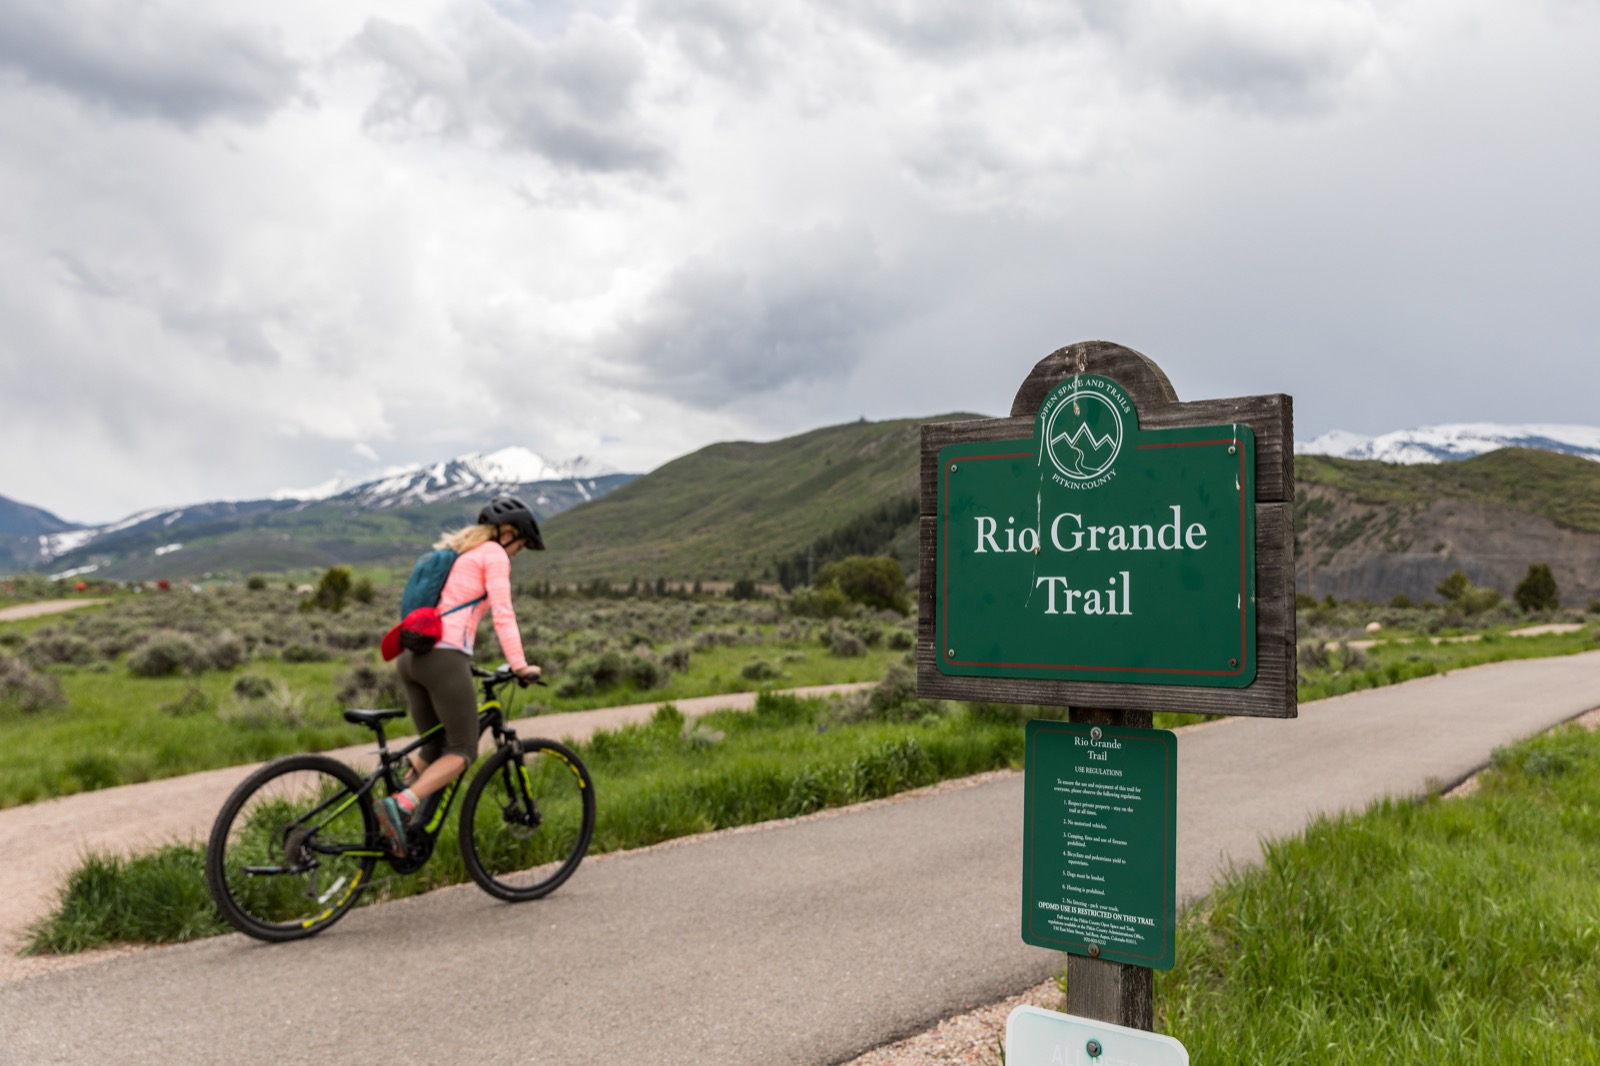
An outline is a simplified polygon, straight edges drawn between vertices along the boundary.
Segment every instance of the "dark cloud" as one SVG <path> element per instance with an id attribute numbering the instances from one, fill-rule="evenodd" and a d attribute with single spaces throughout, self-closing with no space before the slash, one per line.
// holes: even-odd
<path id="1" fill-rule="evenodd" d="M 123 114 L 158 117 L 188 126 L 217 118 L 260 120 L 300 92 L 300 67 L 284 50 L 276 32 L 268 27 L 223 23 L 185 4 L 96 2 L 92 0 L 9 0 L 0 6 L 0 65 L 28 80 Z"/>
<path id="2" fill-rule="evenodd" d="M 381 18 L 371 18 L 351 45 L 354 52 L 383 66 L 384 88 L 366 112 L 368 128 L 389 135 L 488 140 L 492 146 L 533 153 L 565 169 L 595 172 L 660 172 L 667 155 L 636 113 L 638 92 L 645 73 L 645 56 L 635 42 L 607 24 L 586 17 L 573 20 L 559 38 L 544 39 L 488 8 L 475 8 L 464 17 L 447 48 L 415 29 Z"/>
<path id="3" fill-rule="evenodd" d="M 1232 27 L 1197 27 L 1163 65 L 1161 79 L 1176 96 L 1193 101 L 1220 101 L 1239 110 L 1282 115 L 1325 111 L 1337 102 L 1339 89 L 1368 55 L 1363 43 L 1341 41 L 1336 38 L 1271 41 L 1254 38 Z"/>
<path id="4" fill-rule="evenodd" d="M 777 390 L 794 383 L 811 383 L 843 378 L 864 358 L 875 331 L 898 313 L 881 286 L 882 269 L 870 238 L 862 232 L 825 228 L 779 237 L 748 258 L 734 252 L 690 262 L 673 275 L 646 306 L 602 351 L 618 384 L 662 393 L 696 407 L 714 409 L 740 398 Z"/>

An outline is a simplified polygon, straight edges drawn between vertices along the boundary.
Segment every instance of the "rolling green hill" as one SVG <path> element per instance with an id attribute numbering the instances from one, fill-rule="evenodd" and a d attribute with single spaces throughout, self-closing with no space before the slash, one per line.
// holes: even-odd
<path id="1" fill-rule="evenodd" d="M 920 419 L 833 426 L 776 442 L 717 444 L 677 460 L 599 500 L 557 515 L 548 525 L 548 552 L 518 560 L 518 580 L 589 581 L 777 578 L 777 562 L 895 502 L 916 496 Z M 1532 562 L 1549 562 L 1567 603 L 1581 605 L 1600 594 L 1600 463 L 1574 456 L 1526 449 L 1506 449 L 1461 462 L 1411 466 L 1313 456 L 1296 456 L 1299 585 L 1307 588 L 1307 553 L 1316 550 L 1311 576 L 1316 594 L 1384 602 L 1401 591 L 1418 600 L 1434 598 L 1434 586 L 1454 569 L 1463 569 L 1475 583 L 1510 593 Z M 911 572 L 917 548 L 914 516 L 872 550 L 892 553 Z"/>
<path id="2" fill-rule="evenodd" d="M 804 551 L 809 544 L 889 502 L 917 495 L 921 424 L 981 416 L 954 414 L 934 418 L 852 423 L 828 427 L 770 443 L 719 443 L 677 459 L 599 499 L 553 517 L 546 528 L 547 551 L 538 557 L 518 560 L 521 580 L 587 581 L 596 578 L 611 580 L 774 579 L 777 560 Z M 914 516 L 885 547 L 910 562 L 916 551 Z"/>

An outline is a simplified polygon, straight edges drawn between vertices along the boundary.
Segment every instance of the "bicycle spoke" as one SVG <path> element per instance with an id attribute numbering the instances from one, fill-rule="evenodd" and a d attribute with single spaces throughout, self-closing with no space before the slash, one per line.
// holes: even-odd
<path id="1" fill-rule="evenodd" d="M 594 813 L 593 788 L 582 765 L 570 751 L 544 742 L 530 742 L 519 759 L 507 750 L 486 767 L 474 783 L 463 811 L 464 826 L 463 845 L 470 872 L 488 892 L 510 899 L 534 898 L 551 890 L 569 875 L 584 855 L 592 832 Z"/>
<path id="2" fill-rule="evenodd" d="M 259 781 L 247 782 L 225 810 L 212 837 L 213 892 L 227 917 L 242 930 L 265 939 L 279 939 L 312 930 L 341 912 L 363 888 L 377 853 L 371 842 L 364 808 L 351 788 L 351 774 L 330 772 L 325 760 L 305 759 L 304 764 L 265 769 Z"/>

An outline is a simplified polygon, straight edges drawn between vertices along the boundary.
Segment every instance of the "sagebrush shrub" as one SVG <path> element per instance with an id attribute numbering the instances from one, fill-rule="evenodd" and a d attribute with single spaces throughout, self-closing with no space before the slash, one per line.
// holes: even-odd
<path id="1" fill-rule="evenodd" d="M 162 630 L 150 635 L 129 654 L 127 664 L 129 671 L 140 677 L 161 677 L 184 671 L 192 671 L 199 668 L 202 662 L 202 652 L 193 639 L 187 634 L 172 630 Z"/>
<path id="2" fill-rule="evenodd" d="M 828 650 L 832 656 L 841 658 L 852 657 L 860 657 L 866 655 L 866 646 L 860 638 L 845 630 L 835 631 Z"/>
<path id="3" fill-rule="evenodd" d="M 627 657 L 623 664 L 622 675 L 638 689 L 642 691 L 657 688 L 665 683 L 670 673 L 658 659 L 648 654 L 634 654 Z"/>
<path id="4" fill-rule="evenodd" d="M 58 678 L 35 670 L 20 658 L 0 655 L 0 706 L 13 707 L 26 714 L 63 709 L 68 705 Z"/>
<path id="5" fill-rule="evenodd" d="M 596 694 L 597 690 L 593 678 L 586 675 L 565 676 L 555 687 L 554 693 L 558 698 L 567 699 L 577 698 Z"/>
<path id="6" fill-rule="evenodd" d="M 258 698 L 235 700 L 218 709 L 218 719 L 248 729 L 297 728 L 310 722 L 312 717 L 307 708 L 305 697 L 282 682 L 277 682 L 270 687 L 266 694 Z"/>
<path id="7" fill-rule="evenodd" d="M 283 648 L 278 655 L 284 663 L 310 663 L 330 661 L 334 656 L 330 649 L 321 645 L 305 643 L 294 643 Z"/>
<path id="8" fill-rule="evenodd" d="M 234 681 L 232 690 L 235 696 L 244 699 L 254 699 L 263 697 L 271 691 L 272 683 L 268 678 L 253 674 L 243 674 Z"/>
<path id="9" fill-rule="evenodd" d="M 235 669 L 243 665 L 249 658 L 244 642 L 232 632 L 225 630 L 212 639 L 205 648 L 203 654 L 203 663 L 210 669 L 228 671 Z"/>
<path id="10" fill-rule="evenodd" d="M 369 664 L 359 664 L 336 682 L 336 698 L 341 705 L 347 707 L 373 707 L 377 708 L 402 707 L 406 705 L 401 683 L 393 668 L 382 668 Z"/>
<path id="11" fill-rule="evenodd" d="M 180 699 L 162 705 L 160 709 L 163 713 L 175 717 L 184 717 L 212 712 L 215 706 L 215 701 L 195 684 L 189 684 Z"/>
<path id="12" fill-rule="evenodd" d="M 741 677 L 747 680 L 770 680 L 781 676 L 781 670 L 768 661 L 764 660 L 755 660 L 744 665 L 741 670 Z"/>
<path id="13" fill-rule="evenodd" d="M 36 666 L 45 666 L 53 664 L 86 665 L 95 660 L 96 652 L 90 642 L 76 633 L 51 627 L 44 627 L 34 632 L 22 649 L 24 656 Z"/>

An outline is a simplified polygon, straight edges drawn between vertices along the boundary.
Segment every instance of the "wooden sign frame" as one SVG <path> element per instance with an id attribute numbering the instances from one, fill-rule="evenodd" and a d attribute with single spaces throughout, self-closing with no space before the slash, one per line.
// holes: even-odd
<path id="1" fill-rule="evenodd" d="M 1066 346 L 1039 361 L 1017 391 L 1009 418 L 927 424 L 922 427 L 921 449 L 919 625 L 916 649 L 918 697 L 1069 706 L 1073 708 L 1290 718 L 1297 717 L 1294 561 L 1292 505 L 1294 498 L 1292 398 L 1281 394 L 1180 403 L 1167 377 L 1153 361 L 1132 349 L 1106 341 L 1087 341 Z M 1117 382 L 1135 403 L 1141 428 L 1162 429 L 1234 423 L 1248 425 L 1255 433 L 1256 678 L 1247 688 L 1234 689 L 1044 679 L 953 676 L 940 672 L 934 640 L 937 611 L 938 466 L 940 449 L 948 445 L 1031 437 L 1039 405 L 1054 387 L 1076 373 L 1099 375 Z"/>

